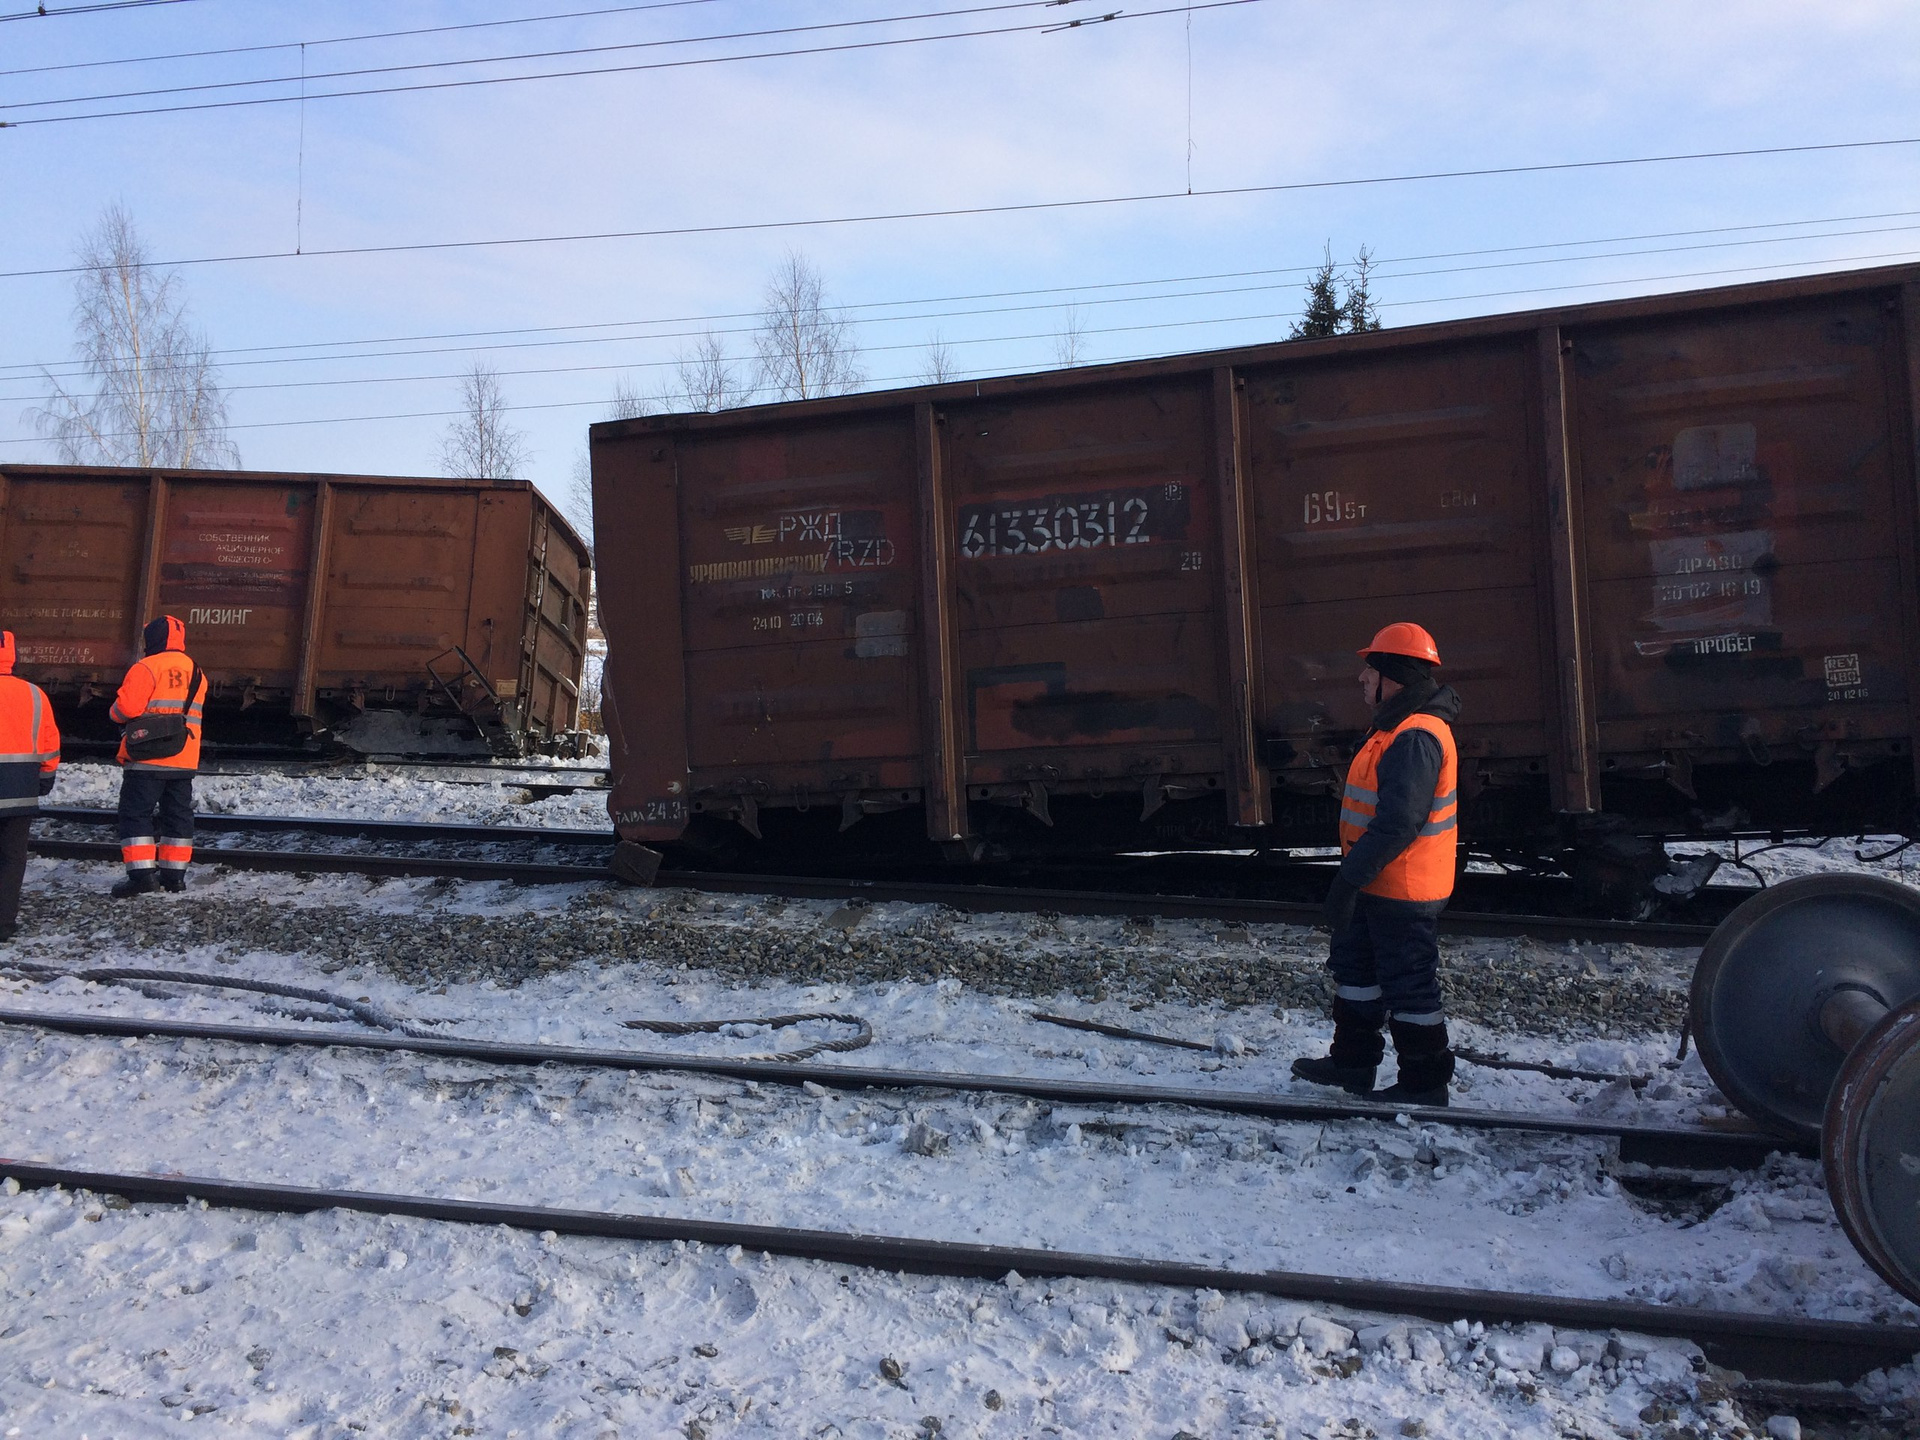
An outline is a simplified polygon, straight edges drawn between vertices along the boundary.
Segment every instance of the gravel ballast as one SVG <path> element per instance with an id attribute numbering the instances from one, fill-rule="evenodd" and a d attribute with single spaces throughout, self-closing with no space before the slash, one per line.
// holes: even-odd
<path id="1" fill-rule="evenodd" d="M 966 916 L 929 906 L 885 905 L 856 912 L 818 903 L 595 888 L 560 903 L 502 904 L 499 888 L 440 882 L 387 886 L 280 878 L 270 898 L 200 892 L 114 903 L 98 889 L 58 881 L 33 887 L 23 917 L 23 937 L 41 947 L 70 937 L 157 953 L 208 949 L 231 958 L 250 952 L 323 955 L 328 970 L 368 964 L 416 986 L 490 979 L 504 987 L 580 963 L 644 962 L 706 972 L 726 981 L 927 982 L 950 978 L 986 993 L 1035 998 L 1069 995 L 1089 1001 L 1149 999 L 1318 1011 L 1329 999 L 1324 934 L 1301 926 L 1261 926 L 1225 931 L 1184 920 L 1146 927 L 1100 918 Z M 1617 1037 L 1676 1031 L 1684 1016 L 1690 954 L 1630 946 L 1551 947 L 1527 940 L 1457 940 L 1443 944 L 1442 979 L 1450 1014 L 1506 1033 L 1554 1037 Z M 362 904 L 348 903 L 341 884 L 363 888 Z M 413 902 L 403 910 L 384 902 L 387 894 Z"/>

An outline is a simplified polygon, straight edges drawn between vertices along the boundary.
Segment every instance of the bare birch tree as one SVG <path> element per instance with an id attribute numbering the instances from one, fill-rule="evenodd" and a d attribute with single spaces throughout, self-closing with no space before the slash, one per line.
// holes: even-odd
<path id="1" fill-rule="evenodd" d="M 944 340 L 940 333 L 936 332 L 923 353 L 920 377 L 924 383 L 939 384 L 958 378 L 959 365 L 953 350 Z"/>
<path id="2" fill-rule="evenodd" d="M 747 395 L 734 364 L 727 354 L 723 338 L 709 330 L 691 350 L 681 350 L 675 372 L 675 389 L 665 398 L 671 409 L 701 413 L 713 413 L 746 403 Z"/>
<path id="3" fill-rule="evenodd" d="M 827 303 L 823 277 L 815 266 L 797 251 L 789 252 L 768 283 L 763 299 L 761 327 L 755 338 L 761 398 L 784 400 L 806 399 L 851 392 L 865 381 L 849 323 Z"/>
<path id="4" fill-rule="evenodd" d="M 442 442 L 442 468 L 447 475 L 465 479 L 514 479 L 526 466 L 531 456 L 525 435 L 508 423 L 508 406 L 495 369 L 485 361 L 475 360 L 461 378 L 461 412 L 450 422 Z"/>
<path id="5" fill-rule="evenodd" d="M 576 526 L 587 539 L 590 551 L 593 543 L 593 509 L 590 453 L 583 450 L 575 455 L 570 475 L 565 508 Z M 622 416 L 610 418 L 635 418 Z"/>
<path id="6" fill-rule="evenodd" d="M 606 417 L 611 420 L 639 418 L 654 412 L 656 406 L 654 400 L 643 393 L 630 378 L 623 376 L 615 381 L 614 395 Z"/>
<path id="7" fill-rule="evenodd" d="M 26 417 L 54 444 L 63 463 L 176 468 L 238 466 L 239 456 L 227 433 L 226 407 L 204 334 L 189 322 L 177 273 L 154 266 L 128 212 L 118 204 L 109 206 L 78 246 L 74 309 L 76 369 L 60 376 L 42 368 L 49 395 L 45 405 L 27 410 Z"/>
<path id="8" fill-rule="evenodd" d="M 1069 306 L 1063 313 L 1062 326 L 1055 338 L 1055 352 L 1057 363 L 1063 367 L 1073 367 L 1084 363 L 1087 357 L 1086 322 L 1082 311 L 1076 306 Z"/>

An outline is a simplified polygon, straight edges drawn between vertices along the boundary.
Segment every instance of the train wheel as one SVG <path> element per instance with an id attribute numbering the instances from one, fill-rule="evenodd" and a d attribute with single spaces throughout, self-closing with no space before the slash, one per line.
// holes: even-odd
<path id="1" fill-rule="evenodd" d="M 1778 1134 L 1817 1139 L 1829 1095 L 1849 1051 L 1888 1011 L 1920 996 L 1920 891 L 1874 876 L 1833 874 L 1801 877 L 1769 888 L 1741 905 L 1713 932 L 1698 962 L 1690 993 L 1691 1027 L 1704 1064 L 1721 1091 L 1748 1116 Z"/>
<path id="2" fill-rule="evenodd" d="M 1823 1155 L 1829 1196 L 1848 1236 L 1873 1269 L 1910 1300 L 1920 1303 L 1920 1001 L 1914 1001 L 1885 1016 L 1854 1048 L 1836 1081 L 1825 1112 Z"/>

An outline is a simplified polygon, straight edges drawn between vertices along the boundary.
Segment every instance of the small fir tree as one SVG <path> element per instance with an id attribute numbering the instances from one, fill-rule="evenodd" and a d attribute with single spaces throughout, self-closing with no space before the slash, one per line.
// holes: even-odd
<path id="1" fill-rule="evenodd" d="M 1346 308 L 1338 293 L 1335 265 L 1331 258 L 1330 243 L 1326 248 L 1323 262 L 1307 283 L 1307 300 L 1303 317 L 1293 326 L 1288 338 L 1294 340 L 1325 338 L 1341 333 L 1346 319 Z"/>
<path id="2" fill-rule="evenodd" d="M 1320 339 L 1342 334 L 1363 333 L 1381 329 L 1382 323 L 1370 289 L 1374 257 L 1368 249 L 1362 246 L 1344 275 L 1331 259 L 1330 244 L 1325 248 L 1323 262 L 1307 282 L 1305 311 L 1289 332 L 1288 340 Z"/>

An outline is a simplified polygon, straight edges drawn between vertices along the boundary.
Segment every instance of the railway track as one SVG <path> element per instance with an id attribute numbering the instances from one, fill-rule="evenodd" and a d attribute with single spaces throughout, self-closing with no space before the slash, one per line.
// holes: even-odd
<path id="1" fill-rule="evenodd" d="M 608 882 L 612 838 L 603 832 L 373 821 L 210 815 L 196 818 L 196 828 L 205 835 L 310 834 L 389 844 L 428 842 L 438 852 L 380 853 L 358 850 L 200 845 L 198 860 L 246 870 L 461 879 L 531 885 Z M 1021 884 L 965 884 L 948 881 L 662 869 L 657 886 L 725 894 L 879 903 L 938 904 L 969 913 L 1017 912 L 1196 920 L 1224 924 L 1316 925 L 1321 921 L 1321 906 L 1303 902 L 1141 891 L 1104 891 Z M 1713 929 L 1709 924 L 1591 919 L 1554 915 L 1453 910 L 1440 917 L 1440 930 L 1452 935 L 1692 947 L 1703 945 Z M 48 858 L 117 862 L 118 846 L 110 842 L 35 836 L 32 851 Z M 581 857 L 578 861 L 473 859 L 472 850 L 509 844 L 564 849 Z M 45 817 L 77 826 L 106 827 L 114 821 L 113 811 L 47 807 Z"/>
<path id="2" fill-rule="evenodd" d="M 1395 1107 L 1363 1101 L 1157 1085 L 1131 1085 L 1046 1077 L 903 1070 L 815 1062 L 799 1063 L 627 1050 L 610 1050 L 370 1032 L 356 1033 L 0 1008 L 0 1025 L 95 1037 L 183 1039 L 278 1048 L 333 1048 L 409 1054 L 517 1067 L 556 1066 L 638 1072 L 680 1072 L 786 1087 L 813 1085 L 840 1090 L 939 1091 L 994 1094 L 1056 1103 L 1138 1107 L 1169 1106 L 1272 1120 L 1317 1123 L 1356 1119 L 1441 1124 L 1465 1129 L 1535 1132 L 1615 1141 L 1622 1162 L 1698 1170 L 1758 1167 L 1774 1152 L 1818 1155 L 1818 1145 L 1753 1129 L 1651 1126 L 1586 1116 L 1547 1116 L 1466 1108 Z"/>
<path id="3" fill-rule="evenodd" d="M 254 1211 L 302 1214 L 333 1210 L 642 1242 L 680 1241 L 898 1273 L 997 1279 L 1012 1271 L 1031 1277 L 1096 1279 L 1126 1283 L 1259 1294 L 1438 1322 L 1547 1323 L 1558 1329 L 1611 1330 L 1691 1340 L 1716 1364 L 1750 1377 L 1778 1381 L 1852 1383 L 1875 1369 L 1904 1365 L 1920 1350 L 1920 1327 L 1813 1320 L 1620 1301 L 1437 1286 L 1287 1271 L 1247 1271 L 1122 1256 L 713 1221 L 686 1217 L 572 1209 L 356 1190 L 312 1188 L 205 1177 L 96 1171 L 0 1158 L 0 1173 L 25 1188 L 65 1187 L 155 1204 L 205 1203 Z"/>

